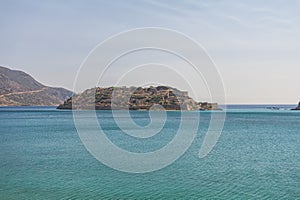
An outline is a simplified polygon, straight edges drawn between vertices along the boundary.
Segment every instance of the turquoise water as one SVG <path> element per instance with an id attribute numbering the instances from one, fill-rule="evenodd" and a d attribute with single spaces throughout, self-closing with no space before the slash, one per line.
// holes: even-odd
<path id="1" fill-rule="evenodd" d="M 300 197 L 300 112 L 283 110 L 289 106 L 284 106 L 282 110 L 265 110 L 264 106 L 258 107 L 233 106 L 228 109 L 224 130 L 216 146 L 208 156 L 202 159 L 198 157 L 199 149 L 210 118 L 211 112 L 200 112 L 201 119 L 199 131 L 196 138 L 186 153 L 174 163 L 161 170 L 144 174 L 131 174 L 117 171 L 102 164 L 89 154 L 81 142 L 74 126 L 72 112 L 56 110 L 52 107 L 44 108 L 0 108 L 0 199 L 200 199 L 296 199 Z M 105 128 L 107 136 L 120 147 L 133 151 L 141 152 L 160 148 L 170 141 L 178 127 L 177 123 L 180 118 L 180 112 L 168 112 L 168 118 L 164 133 L 149 139 L 137 139 L 124 135 L 111 118 L 111 112 L 98 112 L 99 121 Z M 136 111 L 131 113 L 136 123 L 147 125 L 149 121 L 147 112 Z"/>

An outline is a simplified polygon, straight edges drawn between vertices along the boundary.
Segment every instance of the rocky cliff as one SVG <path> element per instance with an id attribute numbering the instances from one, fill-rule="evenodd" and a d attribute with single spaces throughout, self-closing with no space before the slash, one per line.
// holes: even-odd
<path id="1" fill-rule="evenodd" d="M 219 109 L 218 104 L 214 103 L 203 103 L 194 101 L 193 99 L 189 97 L 187 92 L 178 90 L 178 89 L 166 86 L 159 86 L 155 87 L 151 86 L 146 88 L 138 87 L 112 87 L 104 88 L 96 87 L 98 88 L 89 89 L 80 94 L 75 95 L 67 100 L 62 104 L 58 106 L 58 109 L 86 109 L 109 110 L 113 109 L 118 110 L 130 109 L 131 110 L 138 110 L 161 109 L 162 107 L 167 110 L 214 110 Z"/>
<path id="2" fill-rule="evenodd" d="M 57 105 L 63 102 L 67 98 L 68 98 L 74 94 L 70 91 L 63 88 L 55 88 L 46 86 L 40 83 L 26 73 L 21 71 L 13 70 L 0 66 L 0 106 L 44 106 Z"/>

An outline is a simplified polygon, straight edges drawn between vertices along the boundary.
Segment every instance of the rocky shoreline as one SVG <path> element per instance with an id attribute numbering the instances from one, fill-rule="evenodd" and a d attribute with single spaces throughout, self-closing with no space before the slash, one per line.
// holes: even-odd
<path id="1" fill-rule="evenodd" d="M 57 109 L 67 109 L 90 110 L 96 109 L 97 110 L 143 110 L 159 110 L 163 109 L 168 110 L 221 110 L 217 103 L 199 102 L 194 101 L 191 97 L 188 96 L 188 92 L 178 90 L 178 89 L 166 86 L 151 86 L 146 88 L 138 87 L 113 87 L 101 88 L 99 87 L 86 90 L 80 94 L 77 94 L 68 99 L 62 104 L 57 107 Z M 75 102 L 73 106 L 73 102 Z"/>

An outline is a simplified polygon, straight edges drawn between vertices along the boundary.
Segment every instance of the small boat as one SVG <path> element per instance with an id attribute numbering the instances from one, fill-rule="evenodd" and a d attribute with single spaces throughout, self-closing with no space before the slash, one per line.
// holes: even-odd
<path id="1" fill-rule="evenodd" d="M 276 110 L 280 110 L 280 108 L 278 107 L 266 107 L 266 109 Z"/>

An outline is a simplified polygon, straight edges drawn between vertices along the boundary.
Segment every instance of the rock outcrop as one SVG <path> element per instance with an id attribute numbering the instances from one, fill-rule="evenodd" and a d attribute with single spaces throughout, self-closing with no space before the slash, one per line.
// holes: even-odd
<path id="1" fill-rule="evenodd" d="M 127 110 L 125 109 L 134 110 L 164 109 L 167 110 L 215 110 L 219 109 L 218 103 L 197 102 L 188 96 L 188 92 L 178 90 L 178 89 L 166 86 L 151 86 L 146 88 L 138 87 L 115 87 L 101 88 L 99 87 L 86 90 L 83 93 L 75 95 L 67 100 L 56 108 L 61 109 L 73 109 L 88 110 L 92 109 L 101 110 Z"/>
<path id="2" fill-rule="evenodd" d="M 293 109 L 290 110 L 300 110 L 300 102 L 299 102 L 297 107 Z"/>

